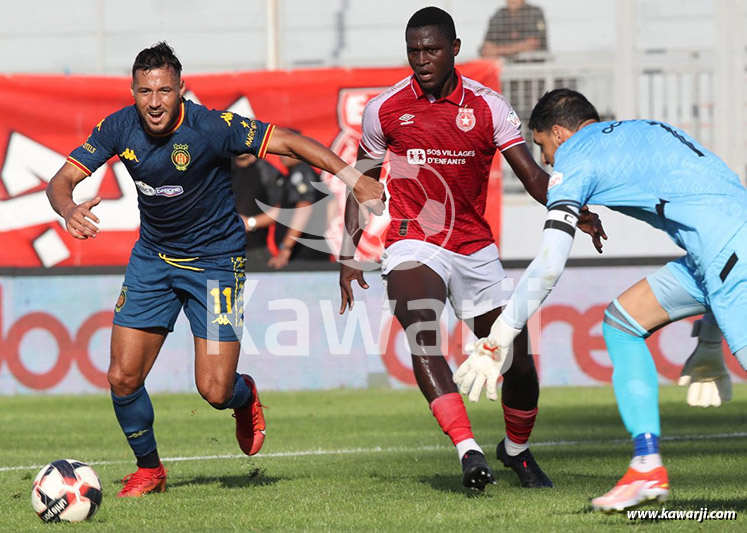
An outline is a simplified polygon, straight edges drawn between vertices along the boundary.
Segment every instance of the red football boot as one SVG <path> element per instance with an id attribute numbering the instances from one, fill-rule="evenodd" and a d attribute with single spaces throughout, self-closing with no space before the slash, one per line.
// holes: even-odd
<path id="1" fill-rule="evenodd" d="M 260 401 L 257 388 L 253 378 L 243 373 L 241 376 L 251 390 L 253 395 L 253 400 L 246 406 L 240 409 L 235 409 L 233 416 L 236 420 L 236 434 L 237 440 L 242 451 L 249 456 L 257 454 L 260 450 L 264 442 L 266 426 L 263 410 L 263 406 Z"/>
<path id="2" fill-rule="evenodd" d="M 138 497 L 151 492 L 161 492 L 165 491 L 166 481 L 166 470 L 161 462 L 157 468 L 140 468 L 135 472 L 128 475 L 123 478 L 122 483 L 124 487 L 117 495 L 117 497 Z"/>
<path id="3" fill-rule="evenodd" d="M 604 495 L 593 499 L 591 503 L 593 508 L 605 512 L 619 511 L 620 512 L 650 500 L 665 501 L 668 497 L 670 488 L 666 469 L 662 466 L 647 472 L 640 472 L 630 467 L 614 488 Z"/>

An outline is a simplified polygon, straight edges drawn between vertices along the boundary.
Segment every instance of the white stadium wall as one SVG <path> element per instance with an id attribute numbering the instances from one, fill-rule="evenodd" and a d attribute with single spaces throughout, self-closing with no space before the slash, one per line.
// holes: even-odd
<path id="1" fill-rule="evenodd" d="M 414 386 L 404 335 L 384 309 L 384 293 L 379 272 L 368 273 L 369 291 L 356 290 L 355 316 L 339 317 L 338 275 L 334 272 L 250 274 L 247 283 L 245 325 L 240 371 L 251 373 L 266 390 L 285 390 Z M 0 395 L 27 394 L 91 393 L 107 391 L 105 375 L 108 358 L 112 308 L 120 291 L 121 275 L 96 276 L 0 277 Z M 589 267 L 569 268 L 531 327 L 541 383 L 545 386 L 608 384 L 612 370 L 600 332 L 603 308 L 623 289 L 657 267 Z M 192 337 L 183 314 L 169 337 L 146 383 L 152 392 L 194 392 Z M 672 381 L 695 344 L 687 322 L 669 326 L 649 340 L 663 384 Z M 457 329 L 457 322 L 449 309 L 443 318 L 444 348 L 453 366 L 464 357 L 462 348 L 470 337 Z M 733 356 L 726 357 L 732 371 L 736 371 Z M 511 277 L 519 276 L 521 270 L 510 270 Z M 738 372 L 736 381 L 746 376 Z"/>

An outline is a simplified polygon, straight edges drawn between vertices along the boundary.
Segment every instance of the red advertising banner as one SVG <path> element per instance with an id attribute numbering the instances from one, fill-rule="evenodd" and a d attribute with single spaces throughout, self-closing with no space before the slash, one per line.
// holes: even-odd
<path id="1" fill-rule="evenodd" d="M 132 102 L 129 77 L 37 76 L 0 76 L 0 241 L 0 267 L 122 266 L 126 265 L 132 245 L 137 238 L 139 222 L 135 187 L 123 165 L 115 157 L 76 188 L 76 201 L 101 196 L 103 200 L 95 211 L 101 222 L 101 232 L 94 242 L 75 240 L 67 234 L 61 221 L 48 204 L 44 190 L 48 181 L 63 163 L 70 151 L 83 142 L 101 119 Z M 331 147 L 347 161 L 354 161 L 360 134 L 361 113 L 368 99 L 410 74 L 409 67 L 369 69 L 326 69 L 185 76 L 188 98 L 210 107 L 256 117 L 283 127 L 293 127 Z M 478 61 L 459 66 L 461 74 L 499 90 L 499 73 L 496 63 Z M 487 212 L 495 236 L 500 235 L 500 157 L 495 157 Z M 363 246 L 368 256 L 375 256 L 380 244 L 379 235 L 387 222 L 378 219 L 370 225 Z M 327 240 L 334 243 L 342 229 L 340 213 L 330 221 Z M 344 190 L 331 188 L 340 206 Z"/>

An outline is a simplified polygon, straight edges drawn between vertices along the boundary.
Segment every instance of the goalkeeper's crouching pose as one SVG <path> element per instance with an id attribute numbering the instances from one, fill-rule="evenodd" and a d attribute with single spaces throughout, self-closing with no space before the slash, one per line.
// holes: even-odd
<path id="1" fill-rule="evenodd" d="M 539 254 L 526 270 L 503 313 L 492 326 L 490 335 L 478 342 L 477 349 L 454 376 L 463 392 L 481 388 L 488 376 L 495 380 L 491 367 L 501 369 L 514 338 L 556 285 L 571 249 L 580 207 L 587 204 L 608 206 L 665 231 L 687 254 L 633 285 L 612 302 L 604 312 L 603 333 L 614 369 L 612 378 L 620 414 L 633 439 L 634 457 L 627 472 L 610 492 L 591 501 L 594 509 L 619 512 L 648 500 L 666 500 L 670 490 L 667 472 L 659 454 L 658 374 L 645 340 L 652 332 L 673 321 L 711 311 L 700 324 L 699 347 L 685 366 L 680 383 L 690 385 L 688 404 L 717 405 L 731 397 L 729 381 L 719 349 L 719 328 L 743 369 L 747 366 L 747 192 L 734 172 L 690 136 L 668 124 L 646 119 L 600 123 L 596 110 L 582 94 L 563 88 L 546 93 L 534 108 L 529 125 L 544 160 L 555 168 L 549 182 L 546 220 Z"/>

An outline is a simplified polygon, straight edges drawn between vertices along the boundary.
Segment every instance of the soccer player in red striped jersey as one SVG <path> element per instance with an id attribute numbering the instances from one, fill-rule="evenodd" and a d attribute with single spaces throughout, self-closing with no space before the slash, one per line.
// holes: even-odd
<path id="1" fill-rule="evenodd" d="M 545 204 L 549 176 L 535 163 L 520 132 L 520 122 L 515 112 L 499 93 L 461 75 L 454 64 L 461 45 L 450 14 L 431 6 L 414 13 L 406 28 L 407 55 L 413 74 L 370 101 L 364 111 L 357 169 L 378 180 L 387 152 L 389 164 L 389 209 L 392 221 L 387 234 L 382 270 L 389 299 L 394 301 L 393 312 L 407 334 L 415 378 L 442 430 L 450 437 L 462 462 L 464 486 L 480 490 L 495 480 L 481 448 L 475 440 L 465 406 L 452 378 L 452 372 L 440 349 L 439 318 L 448 297 L 458 318 L 465 321 L 478 337 L 486 336 L 511 292 L 488 222 L 484 216 L 490 166 L 496 150 L 500 150 L 529 193 L 539 202 Z M 552 487 L 552 482 L 540 469 L 527 446 L 537 413 L 538 379 L 525 328 L 515 342 L 513 364 L 505 373 L 501 392 L 507 437 L 498 444 L 497 454 L 504 466 L 514 469 L 523 487 Z M 341 313 L 353 304 L 352 280 L 367 288 L 362 272 L 352 260 L 361 234 L 357 207 L 351 198 L 346 205 L 344 238 L 340 258 Z M 601 237 L 606 238 L 596 216 L 587 212 L 586 227 L 601 250 Z M 498 399 L 494 384 L 488 397 Z"/>

